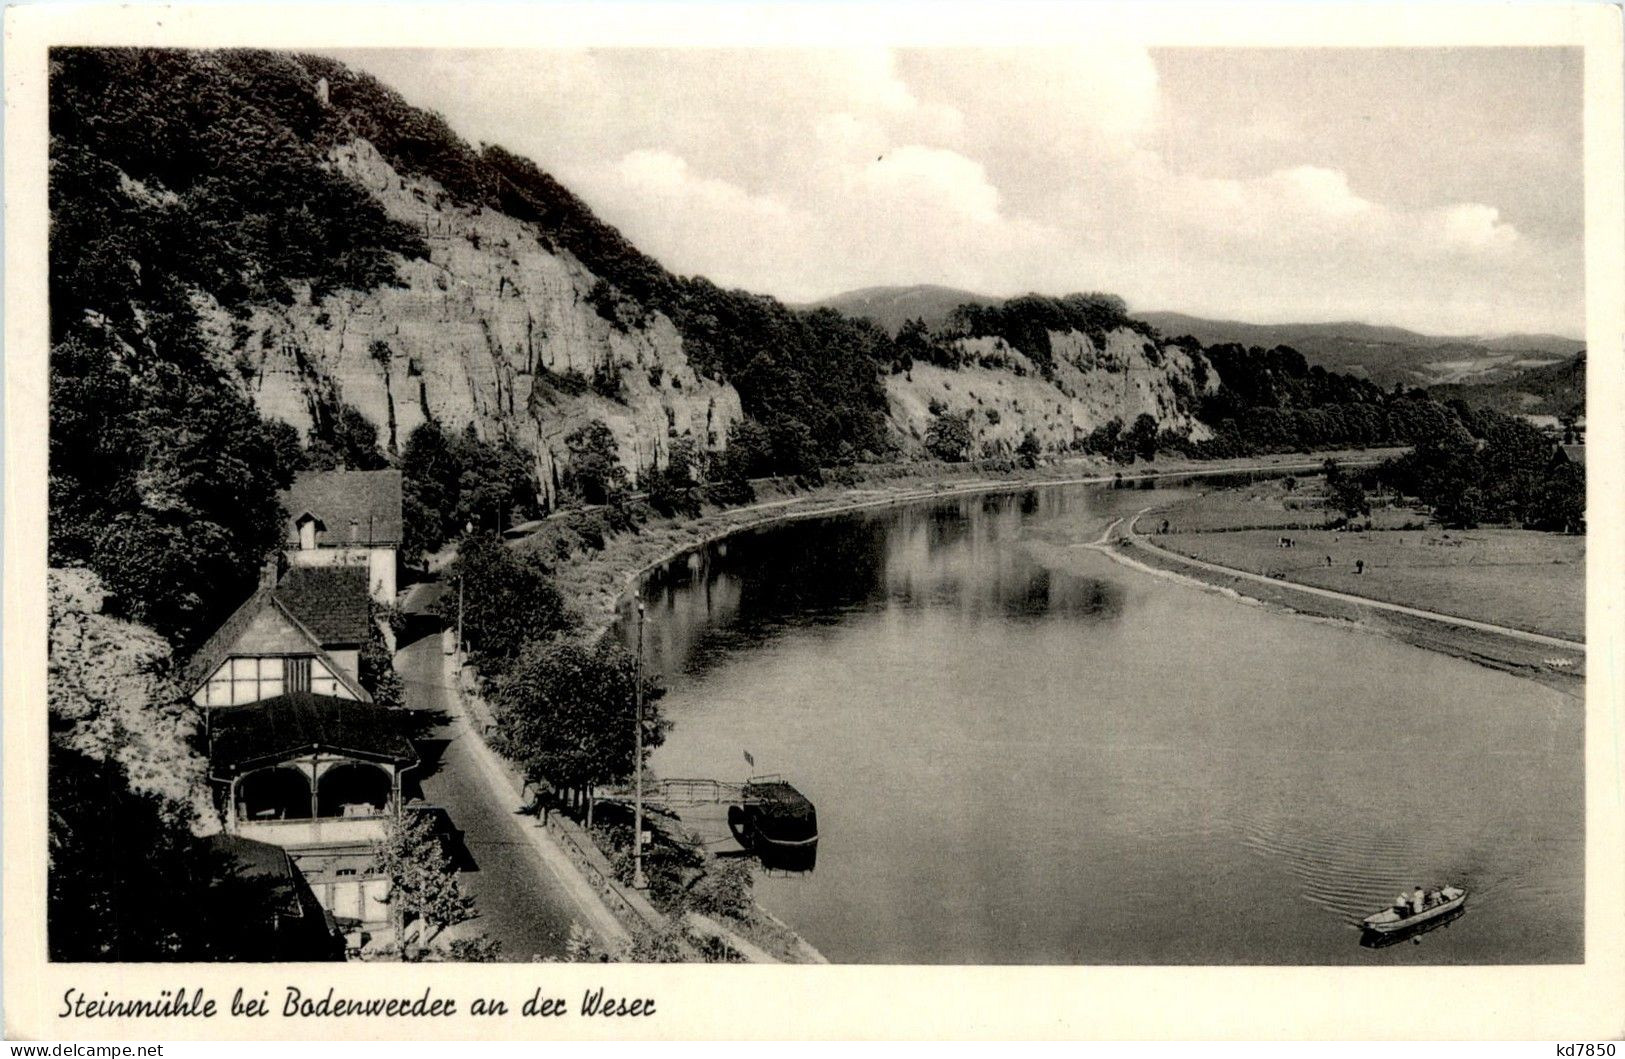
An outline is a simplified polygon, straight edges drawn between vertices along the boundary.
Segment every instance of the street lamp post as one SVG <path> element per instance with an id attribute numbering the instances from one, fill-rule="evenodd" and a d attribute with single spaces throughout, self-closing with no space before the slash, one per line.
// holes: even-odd
<path id="1" fill-rule="evenodd" d="M 459 574 L 458 579 L 458 601 L 456 635 L 456 652 L 459 666 L 462 662 L 464 623 L 464 578 Z"/>
<path id="2" fill-rule="evenodd" d="M 643 747 L 642 727 L 644 698 L 643 681 L 644 627 L 645 605 L 640 592 L 636 598 L 637 616 L 637 649 L 635 669 L 635 720 L 634 843 L 634 868 L 632 884 L 635 889 L 644 889 L 646 885 L 643 867 Z"/>

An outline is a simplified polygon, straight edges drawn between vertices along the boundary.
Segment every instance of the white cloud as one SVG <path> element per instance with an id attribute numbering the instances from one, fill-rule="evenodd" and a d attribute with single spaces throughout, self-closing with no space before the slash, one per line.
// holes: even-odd
<path id="1" fill-rule="evenodd" d="M 952 151 L 915 145 L 906 145 L 885 152 L 863 167 L 856 183 L 860 191 L 874 197 L 874 205 L 888 211 L 900 209 L 917 215 L 919 222 L 929 224 L 938 214 L 945 213 L 983 224 L 998 223 L 999 192 L 989 182 L 981 164 Z"/>
<path id="2" fill-rule="evenodd" d="M 361 62 L 472 137 L 503 143 L 550 169 L 631 239 L 673 269 L 799 301 L 875 283 L 947 282 L 993 293 L 1111 288 L 1137 305 L 1256 319 L 1357 318 L 1442 331 L 1571 330 L 1579 323 L 1579 242 L 1521 233 L 1494 204 L 1440 194 L 1425 206 L 1389 203 L 1354 185 L 1345 171 L 1307 157 L 1249 175 L 1214 176 L 1175 168 L 1154 144 L 1169 131 L 1155 62 L 1142 48 L 1107 49 L 626 51 L 416 56 L 361 55 Z"/>
<path id="3" fill-rule="evenodd" d="M 1463 203 L 1443 210 L 1441 219 L 1445 240 L 1468 250 L 1483 250 L 1494 251 L 1508 248 L 1518 241 L 1517 229 L 1500 219 L 1500 211 L 1494 207 L 1475 203 Z"/>

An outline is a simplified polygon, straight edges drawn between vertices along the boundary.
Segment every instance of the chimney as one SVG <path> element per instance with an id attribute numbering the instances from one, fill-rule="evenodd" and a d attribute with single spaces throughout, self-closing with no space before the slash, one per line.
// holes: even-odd
<path id="1" fill-rule="evenodd" d="M 260 573 L 260 589 L 271 589 L 275 587 L 279 578 L 279 561 L 275 555 L 265 560 Z"/>

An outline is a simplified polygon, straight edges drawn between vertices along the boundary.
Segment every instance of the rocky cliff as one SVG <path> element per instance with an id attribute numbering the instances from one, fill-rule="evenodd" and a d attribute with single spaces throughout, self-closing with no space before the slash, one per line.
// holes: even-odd
<path id="1" fill-rule="evenodd" d="M 493 145 L 474 146 L 376 80 L 324 57 L 266 52 L 64 48 L 53 60 L 51 315 L 58 360 L 86 381 L 115 378 L 160 392 L 185 379 L 202 406 L 250 398 L 262 414 L 333 441 L 335 419 L 352 407 L 372 423 L 386 452 L 400 454 L 413 429 L 431 418 L 452 433 L 472 425 L 484 439 L 509 439 L 532 456 L 544 498 L 551 500 L 563 475 L 567 434 L 594 419 L 606 422 L 634 479 L 665 462 L 673 441 L 685 436 L 714 451 L 746 413 L 764 426 L 744 460 L 757 472 L 811 473 L 848 457 L 884 459 L 913 446 L 933 401 L 999 416 L 976 425 L 992 450 L 1012 445 L 1029 429 L 1053 449 L 1106 422 L 1148 412 L 1172 430 L 1190 429 L 1196 376 L 1108 294 L 970 300 L 910 353 L 898 336 L 833 311 L 798 312 L 771 298 L 670 274 L 537 165 Z M 63 463 L 63 496 L 125 496 L 107 485 L 103 455 Z M 62 557 L 90 561 L 95 533 L 59 535 Z M 894 365 L 967 363 L 960 378 L 922 366 L 904 379 L 888 378 Z M 118 473 L 135 480 L 149 455 L 127 446 Z M 95 527 L 120 511 L 95 504 L 75 525 Z M 86 386 L 87 420 L 106 402 Z M 943 354 L 947 342 L 958 342 L 970 360 Z M 145 391 L 130 401 L 136 410 L 155 403 Z M 225 378 L 197 370 L 212 359 Z"/>
<path id="2" fill-rule="evenodd" d="M 1190 414 L 1191 397 L 1212 392 L 1218 381 L 1200 354 L 1154 341 L 1126 326 L 1106 332 L 1099 341 L 1078 331 L 1050 331 L 1048 340 L 1055 366 L 1046 378 L 1030 358 L 999 337 L 960 338 L 954 343 L 965 363 L 954 370 L 918 361 L 906 372 L 887 379 L 890 418 L 906 449 L 918 450 L 935 410 L 966 414 L 974 440 L 973 456 L 1011 454 L 1030 429 L 1045 452 L 1064 451 L 1095 429 L 1117 418 L 1127 427 L 1143 412 L 1155 418 L 1159 426 L 1201 441 L 1211 435 L 1207 427 Z"/>
<path id="3" fill-rule="evenodd" d="M 611 325 L 588 300 L 598 278 L 566 252 L 551 250 L 537 227 L 488 208 L 459 205 L 431 178 L 402 176 L 363 138 L 333 148 L 329 164 L 375 197 L 391 218 L 408 224 L 428 247 L 428 259 L 401 259 L 398 284 L 361 292 L 346 289 L 314 302 L 307 288 L 297 288 L 293 305 L 257 305 L 241 320 L 204 300 L 200 306 L 213 347 L 229 360 L 261 411 L 306 430 L 338 400 L 355 407 L 378 427 L 380 445 L 397 454 L 411 431 L 430 416 L 452 431 L 473 423 L 484 438 L 506 434 L 535 456 L 539 480 L 549 498 L 559 485 L 565 435 L 592 419 L 602 419 L 617 437 L 623 462 L 635 471 L 663 465 L 670 440 L 689 434 L 708 449 L 725 445 L 728 427 L 742 415 L 734 387 L 696 374 L 671 321 L 656 312 L 643 324 Z"/>
<path id="4" fill-rule="evenodd" d="M 48 700 L 54 739 L 96 760 L 116 760 L 124 769 L 133 790 L 160 795 L 188 819 L 196 834 L 219 831 L 219 820 L 210 803 L 204 759 L 192 748 L 200 724 L 197 712 L 174 681 L 170 644 L 145 626 L 103 613 L 107 594 L 98 576 L 86 569 L 53 569 L 49 571 L 49 623 Z"/>

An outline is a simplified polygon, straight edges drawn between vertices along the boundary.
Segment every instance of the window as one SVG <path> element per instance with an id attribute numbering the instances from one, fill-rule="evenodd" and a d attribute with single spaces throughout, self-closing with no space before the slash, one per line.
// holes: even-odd
<path id="1" fill-rule="evenodd" d="M 287 659 L 287 684 L 289 692 L 309 692 L 311 688 L 311 674 L 312 656 L 296 656 Z"/>
<path id="2" fill-rule="evenodd" d="M 275 697 L 283 693 L 283 660 L 279 657 L 235 656 L 223 663 L 210 680 L 207 703 L 211 705 L 230 705 L 245 704 Z"/>

